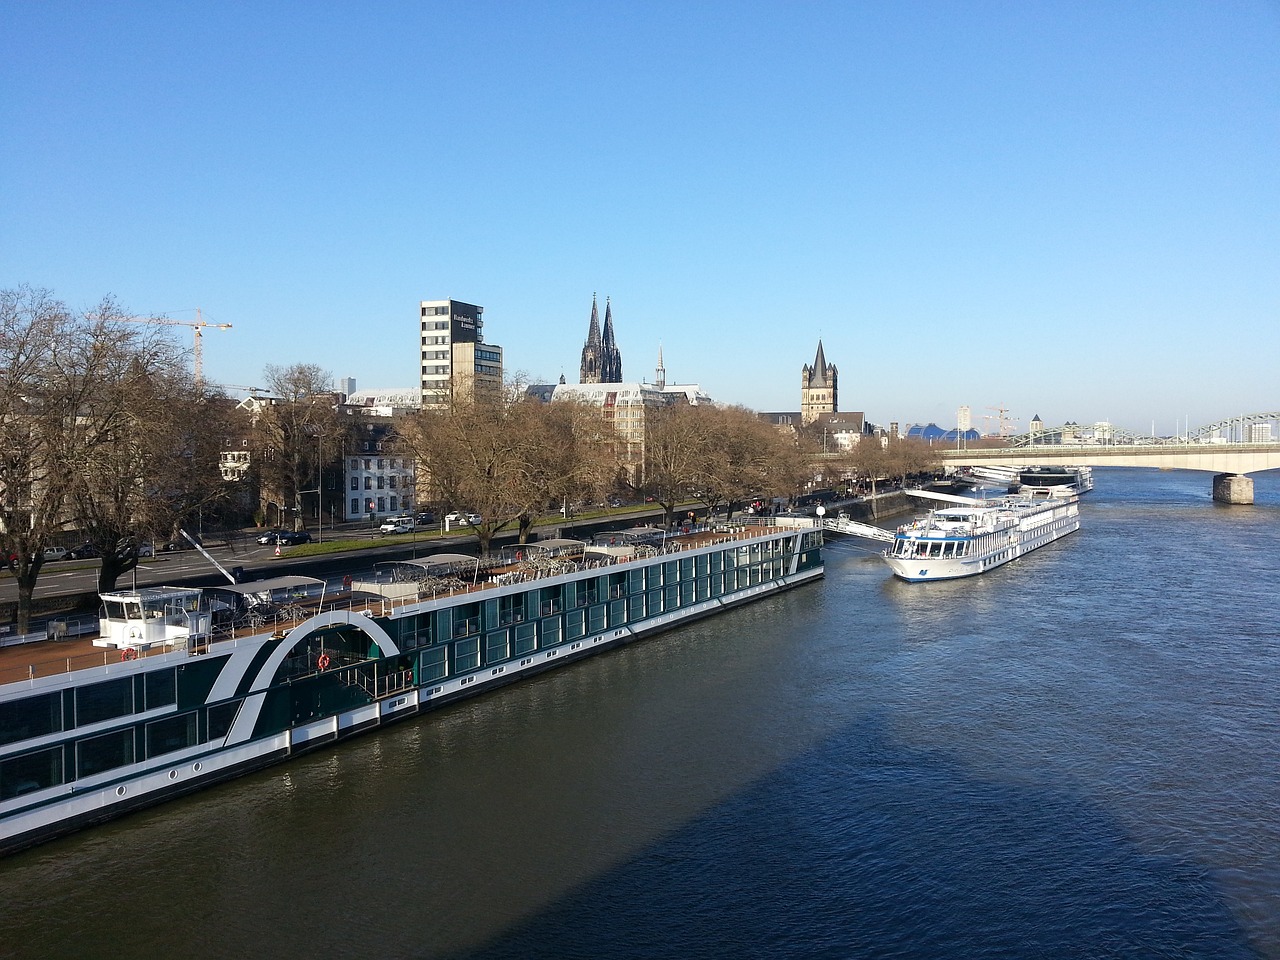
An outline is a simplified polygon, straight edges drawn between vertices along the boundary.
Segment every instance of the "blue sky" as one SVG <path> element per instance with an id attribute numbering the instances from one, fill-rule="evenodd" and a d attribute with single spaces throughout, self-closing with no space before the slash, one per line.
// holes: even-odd
<path id="1" fill-rule="evenodd" d="M 1280 7 L 1276 2 L 512 3 L 2 3 L 0 4 L 0 286 L 43 285 L 79 309 L 112 292 L 132 312 L 234 324 L 204 337 L 206 378 L 258 386 L 264 365 L 309 362 L 370 388 L 416 384 L 418 301 L 452 296 L 485 306 L 486 338 L 505 347 L 508 368 L 538 379 L 575 378 L 593 292 L 611 296 L 626 379 L 652 378 L 660 343 L 670 380 L 699 382 L 714 398 L 766 410 L 798 409 L 800 372 L 821 339 L 841 375 L 841 410 L 863 410 L 872 421 L 954 423 L 956 407 L 970 404 L 977 423 L 1002 404 L 1021 428 L 1036 413 L 1048 422 L 1109 420 L 1134 430 L 1165 432 L 1280 406 Z"/>

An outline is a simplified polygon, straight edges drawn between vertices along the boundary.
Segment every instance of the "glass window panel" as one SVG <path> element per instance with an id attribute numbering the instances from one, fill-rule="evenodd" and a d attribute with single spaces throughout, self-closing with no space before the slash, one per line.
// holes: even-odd
<path id="1" fill-rule="evenodd" d="M 83 726 L 128 714 L 133 712 L 133 689 L 132 676 L 76 688 L 76 726 Z"/>
<path id="2" fill-rule="evenodd" d="M 176 669 L 162 669 L 145 674 L 144 686 L 145 692 L 145 708 L 149 710 L 176 703 Z"/>
<path id="3" fill-rule="evenodd" d="M 453 644 L 454 650 L 454 672 L 458 673 L 476 669 L 479 665 L 479 637 L 474 637 L 457 641 Z"/>
<path id="4" fill-rule="evenodd" d="M 193 712 L 149 722 L 146 726 L 146 749 L 148 757 L 153 757 L 188 747 L 196 743 L 196 714 Z"/>
<path id="5" fill-rule="evenodd" d="M 79 741 L 76 745 L 76 768 L 78 777 L 86 777 L 107 770 L 133 763 L 135 750 L 134 729 L 130 727 Z"/>
<path id="6" fill-rule="evenodd" d="M 61 784 L 63 780 L 63 748 L 60 746 L 0 760 L 0 801 Z"/>
<path id="7" fill-rule="evenodd" d="M 420 683 L 427 683 L 444 678 L 447 674 L 447 646 L 442 646 L 422 651 L 420 655 Z"/>
<path id="8" fill-rule="evenodd" d="M 56 692 L 0 704 L 0 744 L 7 744 L 60 731 L 62 726 L 61 694 Z"/>

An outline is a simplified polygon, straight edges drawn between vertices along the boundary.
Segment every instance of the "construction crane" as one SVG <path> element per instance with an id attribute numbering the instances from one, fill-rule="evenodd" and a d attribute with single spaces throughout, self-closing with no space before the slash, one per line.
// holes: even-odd
<path id="1" fill-rule="evenodd" d="M 1003 403 L 998 406 L 990 407 L 985 408 L 996 412 L 997 416 L 984 415 L 983 420 L 988 421 L 995 420 L 998 425 L 999 435 L 1002 439 L 1010 436 L 1010 428 L 1014 421 L 1008 417 L 1010 411 L 1006 408 Z"/>
<path id="2" fill-rule="evenodd" d="M 231 323 L 210 323 L 203 320 L 200 309 L 196 307 L 197 321 L 185 321 L 162 317 L 139 317 L 135 316 L 118 318 L 122 320 L 172 326 L 185 326 L 193 328 L 194 336 L 193 360 L 194 378 L 197 385 L 202 384 L 202 332 L 204 328 L 219 329 L 223 330 L 233 328 Z"/>

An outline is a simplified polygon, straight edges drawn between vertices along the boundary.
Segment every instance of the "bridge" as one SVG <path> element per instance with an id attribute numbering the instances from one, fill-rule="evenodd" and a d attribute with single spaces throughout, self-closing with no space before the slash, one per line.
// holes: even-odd
<path id="1" fill-rule="evenodd" d="M 1181 437 L 1163 438 L 1138 436 L 1107 425 L 1105 430 L 1072 424 L 1011 438 L 1006 446 L 993 449 L 962 449 L 939 451 L 946 466 L 988 466 L 1071 465 L 1099 467 L 1114 466 L 1196 470 L 1213 473 L 1213 498 L 1223 503 L 1253 503 L 1253 481 L 1245 475 L 1280 468 L 1280 441 L 1244 439 L 1274 432 L 1280 413 L 1266 413 L 1222 420 Z M 1271 424 L 1271 429 L 1257 430 L 1259 424 Z"/>

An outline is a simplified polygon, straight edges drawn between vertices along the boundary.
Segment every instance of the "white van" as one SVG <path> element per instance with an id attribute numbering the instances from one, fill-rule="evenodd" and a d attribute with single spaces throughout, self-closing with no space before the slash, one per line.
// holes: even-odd
<path id="1" fill-rule="evenodd" d="M 388 534 L 395 534 L 411 532 L 415 529 L 415 519 L 411 516 L 400 516 L 386 519 L 379 528 L 381 533 Z"/>

